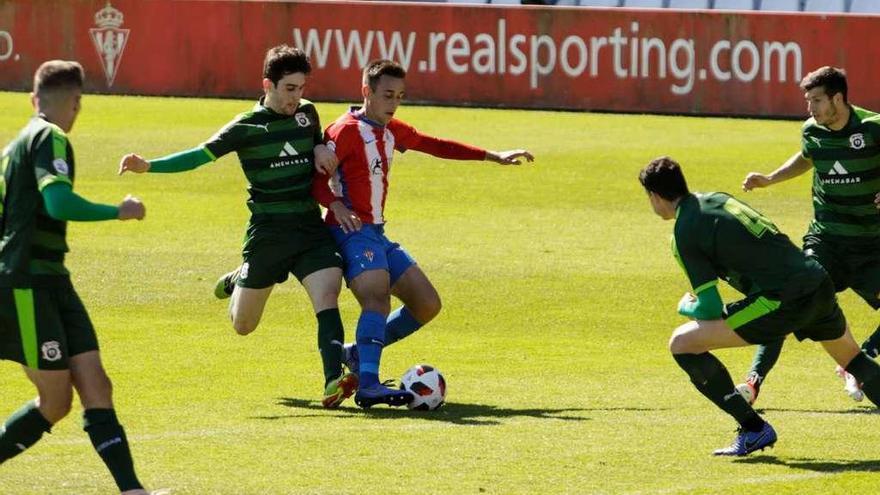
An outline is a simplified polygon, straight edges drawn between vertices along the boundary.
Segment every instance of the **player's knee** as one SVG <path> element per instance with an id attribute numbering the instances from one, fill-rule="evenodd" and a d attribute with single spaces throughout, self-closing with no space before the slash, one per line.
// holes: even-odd
<path id="1" fill-rule="evenodd" d="M 233 318 L 233 327 L 237 334 L 244 336 L 252 333 L 257 327 L 258 321 L 251 320 L 243 318 Z"/>
<path id="2" fill-rule="evenodd" d="M 423 304 L 419 306 L 418 314 L 414 315 L 418 321 L 424 325 L 435 318 L 440 312 L 442 308 L 442 302 L 438 295 L 427 300 Z"/>
<path id="3" fill-rule="evenodd" d="M 49 395 L 49 394 L 41 395 L 39 399 L 39 409 L 41 413 L 50 423 L 55 424 L 70 413 L 72 406 L 73 393 L 72 395 L 72 389 L 64 392 L 60 392 Z"/>
<path id="4" fill-rule="evenodd" d="M 676 330 L 670 338 L 668 347 L 672 354 L 692 353 L 690 339 L 687 333 L 681 332 L 680 330 Z"/>

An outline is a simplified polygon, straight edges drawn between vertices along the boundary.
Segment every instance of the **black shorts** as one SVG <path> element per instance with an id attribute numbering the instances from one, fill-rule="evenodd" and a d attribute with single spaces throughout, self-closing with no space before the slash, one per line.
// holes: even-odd
<path id="1" fill-rule="evenodd" d="M 818 234 L 807 234 L 804 238 L 803 251 L 810 257 L 820 263 L 830 275 L 837 293 L 850 288 L 855 292 L 874 309 L 880 309 L 880 239 L 869 238 L 865 239 L 844 239 L 837 237 Z"/>
<path id="2" fill-rule="evenodd" d="M 318 215 L 314 221 L 291 224 L 280 222 L 252 222 L 249 226 L 243 250 L 243 263 L 237 285 L 245 288 L 262 289 L 287 280 L 292 273 L 300 282 L 310 274 L 325 268 L 343 268 L 342 257 L 328 228 Z"/>
<path id="3" fill-rule="evenodd" d="M 43 370 L 68 370 L 70 357 L 86 352 L 98 350 L 97 336 L 89 316 L 74 288 L 69 283 L 58 287 L 44 288 L 20 288 L 0 287 L 0 359 L 15 361 L 31 368 Z"/>
<path id="4" fill-rule="evenodd" d="M 760 294 L 756 294 L 739 301 L 726 305 L 724 317 L 727 323 L 738 335 L 751 344 L 764 344 L 781 341 L 792 332 L 800 341 L 808 338 L 815 341 L 835 340 L 845 334 L 846 326 L 845 316 L 838 305 L 833 284 L 830 278 L 826 277 L 816 290 L 794 299 L 781 301 Z"/>

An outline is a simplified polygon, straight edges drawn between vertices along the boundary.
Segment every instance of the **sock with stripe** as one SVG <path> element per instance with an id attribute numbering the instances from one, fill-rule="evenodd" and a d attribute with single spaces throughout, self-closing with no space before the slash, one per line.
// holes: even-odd
<path id="1" fill-rule="evenodd" d="M 52 424 L 40 413 L 34 401 L 31 401 L 10 416 L 0 428 L 0 464 L 9 459 L 19 454 L 36 443 L 44 433 L 50 432 Z"/>
<path id="2" fill-rule="evenodd" d="M 392 344 L 407 337 L 423 326 L 411 313 L 406 306 L 402 306 L 390 314 L 387 319 L 386 324 L 385 347 Z"/>
<path id="3" fill-rule="evenodd" d="M 121 492 L 143 488 L 135 475 L 132 457 L 125 433 L 113 409 L 96 409 L 86 409 L 83 414 L 84 424 L 84 429 L 88 434 L 95 450 L 99 455 L 109 470 Z"/>
<path id="4" fill-rule="evenodd" d="M 759 431 L 765 423 L 743 397 L 735 390 L 735 386 L 729 373 L 725 366 L 711 353 L 706 352 L 699 354 L 673 354 L 674 358 L 681 368 L 686 371 L 695 387 L 706 397 L 721 409 L 730 415 L 744 428 L 749 431 Z"/>

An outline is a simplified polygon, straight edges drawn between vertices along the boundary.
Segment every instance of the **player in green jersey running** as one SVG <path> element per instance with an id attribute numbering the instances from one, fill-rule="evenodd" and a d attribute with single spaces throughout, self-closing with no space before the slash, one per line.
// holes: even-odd
<path id="1" fill-rule="evenodd" d="M 338 298 L 341 288 L 342 260 L 334 241 L 323 223 L 320 208 L 310 192 L 316 167 L 326 173 L 335 169 L 337 158 L 323 143 L 322 128 L 314 104 L 302 98 L 307 77 L 311 71 L 310 61 L 301 50 L 282 45 L 269 49 L 265 57 L 262 83 L 264 95 L 251 111 L 240 114 L 206 142 L 192 149 L 149 161 L 135 154 L 126 155 L 121 161 L 119 173 L 130 172 L 170 173 L 186 171 L 214 161 L 231 152 L 236 151 L 248 183 L 250 219 L 243 248 L 243 262 L 240 268 L 224 277 L 220 287 L 226 298 L 231 292 L 230 315 L 234 329 L 241 335 L 247 335 L 256 329 L 274 285 L 285 281 L 291 273 L 302 283 L 310 299 L 318 321 L 318 344 L 324 366 L 325 390 L 322 405 L 334 409 L 357 389 L 357 375 L 342 372 L 343 326 L 338 308 Z"/>
<path id="2" fill-rule="evenodd" d="M 837 303 L 833 283 L 820 265 L 800 250 L 768 219 L 745 204 L 724 193 L 692 194 L 689 190 L 680 166 L 668 156 L 653 160 L 641 171 L 639 179 L 648 194 L 653 211 L 664 220 L 674 219 L 673 253 L 687 276 L 693 290 L 679 301 L 678 312 L 692 320 L 674 330 L 668 346 L 673 357 L 700 392 L 739 423 L 739 432 L 731 446 L 714 451 L 716 455 L 743 455 L 773 445 L 777 438 L 775 430 L 758 415 L 736 388 L 726 368 L 710 351 L 717 349 L 778 342 L 791 332 L 800 340 L 807 338 L 818 341 L 835 361 L 864 383 L 864 392 L 873 403 L 880 404 L 880 365 L 863 353 L 848 330 L 845 318 Z M 747 297 L 723 306 L 717 287 L 720 278 Z"/>
<path id="3" fill-rule="evenodd" d="M 114 410 L 111 383 L 101 362 L 96 333 L 88 314 L 73 286 L 64 260 L 68 247 L 66 237 L 67 221 L 88 221 L 144 219 L 145 205 L 129 195 L 117 206 L 92 203 L 73 192 L 75 169 L 73 150 L 67 137 L 79 113 L 84 75 L 78 62 L 55 60 L 43 63 L 36 72 L 31 98 L 36 114 L 13 142 L 0 152 L 0 358 L 20 363 L 38 391 L 38 397 L 14 413 L 0 428 L 0 465 L 32 446 L 59 421 L 69 413 L 75 388 L 83 407 L 84 427 L 95 449 L 107 466 L 122 493 L 128 495 L 146 494 L 135 473 L 127 438 Z"/>
<path id="4" fill-rule="evenodd" d="M 846 74 L 842 69 L 823 67 L 806 75 L 800 86 L 804 91 L 810 117 L 802 126 L 802 149 L 771 174 L 749 173 L 742 184 L 744 191 L 770 186 L 813 170 L 812 196 L 815 213 L 804 239 L 803 250 L 821 264 L 830 275 L 838 292 L 850 288 L 874 309 L 880 309 L 880 228 L 880 215 L 877 210 L 880 197 L 880 115 L 848 103 Z M 740 386 L 754 401 L 766 376 L 777 361 L 782 346 L 781 342 L 759 347 L 745 383 Z M 864 397 L 857 380 L 838 366 L 837 372 L 844 379 L 847 392 L 855 400 L 860 401 Z M 862 345 L 863 352 L 876 359 L 880 350 L 880 325 Z"/>

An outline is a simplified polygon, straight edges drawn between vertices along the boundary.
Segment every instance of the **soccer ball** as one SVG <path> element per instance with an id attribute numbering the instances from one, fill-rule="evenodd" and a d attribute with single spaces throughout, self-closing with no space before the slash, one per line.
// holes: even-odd
<path id="1" fill-rule="evenodd" d="M 431 366 L 422 364 L 414 366 L 407 371 L 403 376 L 401 380 L 401 388 L 413 394 L 414 398 L 408 405 L 409 409 L 422 410 L 433 410 L 438 408 L 444 404 L 446 393 L 446 383 L 444 378 L 438 370 Z"/>

